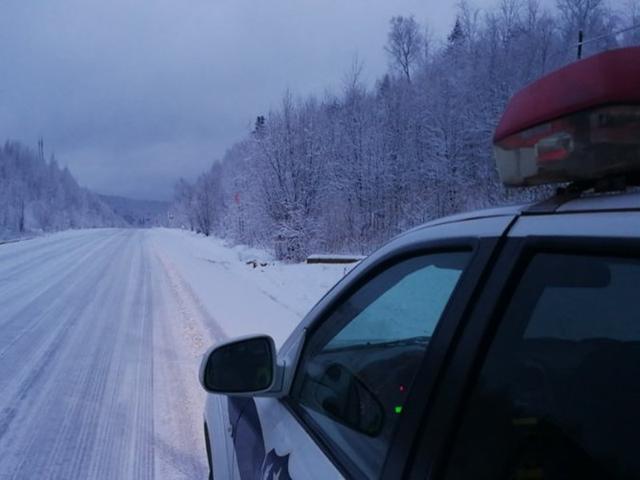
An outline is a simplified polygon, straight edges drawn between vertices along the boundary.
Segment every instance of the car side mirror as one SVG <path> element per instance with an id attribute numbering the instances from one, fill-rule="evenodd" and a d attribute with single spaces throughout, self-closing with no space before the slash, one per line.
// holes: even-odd
<path id="1" fill-rule="evenodd" d="M 201 364 L 199 377 L 201 385 L 207 392 L 237 396 L 276 395 L 280 389 L 279 383 L 282 377 L 282 373 L 276 364 L 276 354 L 274 340 L 270 336 L 260 335 L 234 340 L 217 346 L 209 350 L 204 356 Z"/>

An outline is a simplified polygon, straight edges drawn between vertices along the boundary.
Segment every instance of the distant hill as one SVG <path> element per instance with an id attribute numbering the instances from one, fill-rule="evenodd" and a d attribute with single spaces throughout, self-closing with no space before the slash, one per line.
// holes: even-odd
<path id="1" fill-rule="evenodd" d="M 169 206 L 169 202 L 133 199 L 124 197 L 107 195 L 99 195 L 99 198 L 112 209 L 115 213 L 121 217 L 130 225 L 136 227 L 149 227 L 166 225 L 167 221 L 167 214 Z"/>
<path id="2" fill-rule="evenodd" d="M 94 193 L 80 186 L 67 168 L 60 168 L 53 155 L 49 161 L 45 160 L 41 143 L 37 152 L 17 142 L 6 142 L 0 149 L 0 240 L 22 237 L 37 233 L 79 228 L 110 227 L 119 227 L 126 226 L 125 221 Z"/>

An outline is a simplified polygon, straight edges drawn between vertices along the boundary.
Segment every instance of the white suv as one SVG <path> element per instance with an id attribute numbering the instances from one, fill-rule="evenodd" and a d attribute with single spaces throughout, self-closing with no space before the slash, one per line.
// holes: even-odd
<path id="1" fill-rule="evenodd" d="M 640 430 L 640 195 L 628 189 L 638 183 L 640 163 L 640 48 L 614 50 L 570 65 L 525 88 L 512 99 L 496 132 L 496 157 L 502 180 L 511 186 L 567 182 L 555 197 L 537 204 L 471 213 L 437 220 L 399 236 L 358 265 L 312 309 L 277 353 L 269 336 L 249 337 L 214 347 L 203 359 L 199 379 L 209 394 L 203 419 L 212 475 L 216 479 L 398 478 L 490 479 L 640 478 L 640 457 L 636 452 Z"/>

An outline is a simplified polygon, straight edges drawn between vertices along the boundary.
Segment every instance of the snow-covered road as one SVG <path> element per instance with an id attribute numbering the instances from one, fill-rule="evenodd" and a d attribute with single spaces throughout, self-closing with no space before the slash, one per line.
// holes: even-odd
<path id="1" fill-rule="evenodd" d="M 114 478 L 123 479 L 206 478 L 206 470 L 201 421 L 204 395 L 197 383 L 197 367 L 201 354 L 213 343 L 232 335 L 260 331 L 271 332 L 279 343 L 318 297 L 344 273 L 341 268 L 277 265 L 256 268 L 246 265 L 246 256 L 255 252 L 227 248 L 221 242 L 170 230 L 120 230 L 115 229 L 67 232 L 0 247 L 0 478 Z"/>

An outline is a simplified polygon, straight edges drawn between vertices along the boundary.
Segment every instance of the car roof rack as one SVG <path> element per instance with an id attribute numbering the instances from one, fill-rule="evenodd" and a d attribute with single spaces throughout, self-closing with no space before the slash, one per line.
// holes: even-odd
<path id="1" fill-rule="evenodd" d="M 640 175 L 636 174 L 632 174 L 624 176 L 616 176 L 584 181 L 571 182 L 568 186 L 558 187 L 554 196 L 532 204 L 522 211 L 522 215 L 530 215 L 554 213 L 564 204 L 570 201 L 583 197 L 586 193 L 599 194 L 621 193 L 632 187 L 640 186 Z"/>

